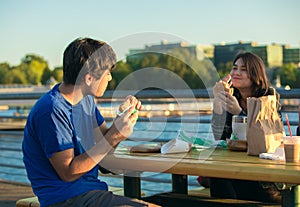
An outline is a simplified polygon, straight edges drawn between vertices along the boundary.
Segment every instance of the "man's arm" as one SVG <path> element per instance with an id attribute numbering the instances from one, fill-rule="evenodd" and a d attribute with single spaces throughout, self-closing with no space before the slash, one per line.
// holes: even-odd
<path id="1" fill-rule="evenodd" d="M 96 166 L 97 163 L 103 159 L 106 155 L 112 148 L 110 144 L 104 139 L 99 142 L 92 148 L 88 151 L 84 153 L 74 157 L 74 150 L 73 148 L 54 153 L 52 157 L 49 160 L 59 176 L 63 181 L 70 182 L 75 180 L 79 178 L 84 174 Z"/>
<path id="2" fill-rule="evenodd" d="M 104 125 L 95 133 L 95 137 L 98 142 L 89 150 L 84 153 L 77 156 L 74 155 L 74 149 L 69 149 L 54 153 L 49 159 L 52 165 L 61 179 L 68 182 L 74 181 L 93 168 L 112 150 L 122 141 L 129 137 L 132 132 L 135 123 L 138 115 L 137 113 L 133 114 L 132 113 L 135 107 L 131 107 L 123 116 L 117 117 L 112 125 L 106 132 L 103 136 L 101 130 L 106 129 Z"/>

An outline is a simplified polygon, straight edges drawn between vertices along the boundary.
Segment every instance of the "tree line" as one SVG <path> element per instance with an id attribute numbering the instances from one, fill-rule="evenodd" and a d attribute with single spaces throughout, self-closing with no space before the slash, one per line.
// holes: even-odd
<path id="1" fill-rule="evenodd" d="M 23 57 L 20 64 L 16 66 L 11 66 L 6 62 L 0 64 L 0 84 L 5 84 L 9 85 L 9 84 L 40 85 L 45 85 L 53 78 L 58 81 L 61 81 L 63 73 L 62 71 L 62 67 L 57 67 L 51 70 L 49 67 L 48 63 L 43 57 L 33 54 L 28 54 Z"/>
<path id="2" fill-rule="evenodd" d="M 159 69 L 165 69 L 178 76 L 192 89 L 202 89 L 213 86 L 216 81 L 230 72 L 232 67 L 232 62 L 221 63 L 216 68 L 210 60 L 206 58 L 200 59 L 195 56 L 192 52 L 187 49 L 181 48 L 171 50 L 167 53 L 163 53 L 149 52 L 139 53 L 127 56 L 126 60 L 121 60 L 117 62 L 116 69 L 112 72 L 113 78 L 108 87 L 108 89 L 112 90 L 116 88 L 120 82 L 130 74 L 143 68 L 153 68 L 158 70 L 157 74 L 157 78 L 161 77 Z M 41 56 L 34 54 L 27 54 L 21 59 L 21 63 L 16 66 L 11 66 L 6 62 L 0 63 L 0 84 L 15 84 L 48 85 L 53 79 L 61 83 L 63 74 L 62 67 L 57 67 L 50 69 L 47 61 Z M 282 86 L 288 85 L 292 88 L 300 88 L 300 70 L 292 63 L 288 63 L 279 68 L 266 69 L 271 83 L 275 81 L 278 76 L 280 77 Z"/>

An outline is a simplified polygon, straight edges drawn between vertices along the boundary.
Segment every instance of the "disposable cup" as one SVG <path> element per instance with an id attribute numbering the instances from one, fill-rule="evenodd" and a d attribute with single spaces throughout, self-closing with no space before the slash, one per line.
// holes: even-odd
<path id="1" fill-rule="evenodd" d="M 283 136 L 284 149 L 286 162 L 299 162 L 300 156 L 300 136 L 295 136 L 289 137 L 291 136 L 285 136 L 284 138 Z"/>

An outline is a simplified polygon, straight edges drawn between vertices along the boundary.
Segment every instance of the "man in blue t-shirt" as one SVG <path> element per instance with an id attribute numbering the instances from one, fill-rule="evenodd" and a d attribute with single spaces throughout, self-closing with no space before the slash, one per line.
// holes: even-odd
<path id="1" fill-rule="evenodd" d="M 88 38 L 81 38 L 75 40 L 68 45 L 63 55 L 63 82 L 55 86 L 38 100 L 30 112 L 24 131 L 23 150 L 25 167 L 34 192 L 38 197 L 41 207 L 48 206 L 118 206 L 122 205 L 131 206 L 148 206 L 145 202 L 133 200 L 125 197 L 115 195 L 108 191 L 107 183 L 98 180 L 98 163 L 122 141 L 129 137 L 137 120 L 138 114 L 132 111 L 142 109 L 141 103 L 133 96 L 128 96 L 120 107 L 121 110 L 129 107 L 129 110 L 116 118 L 110 127 L 107 126 L 94 101 L 94 97 L 99 97 L 103 95 L 109 82 L 112 78 L 111 71 L 116 63 L 116 56 L 112 48 L 106 43 Z"/>

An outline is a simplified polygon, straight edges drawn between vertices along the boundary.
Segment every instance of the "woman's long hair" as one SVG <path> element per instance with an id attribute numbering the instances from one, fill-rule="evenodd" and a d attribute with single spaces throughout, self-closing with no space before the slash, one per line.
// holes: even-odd
<path id="1" fill-rule="evenodd" d="M 249 77 L 253 84 L 252 92 L 253 91 L 254 92 L 260 90 L 267 91 L 270 85 L 268 78 L 267 78 L 265 66 L 263 60 L 257 55 L 253 53 L 249 52 L 242 52 L 238 53 L 233 62 L 234 63 L 240 58 L 242 59 L 244 64 L 245 64 L 248 74 Z"/>

